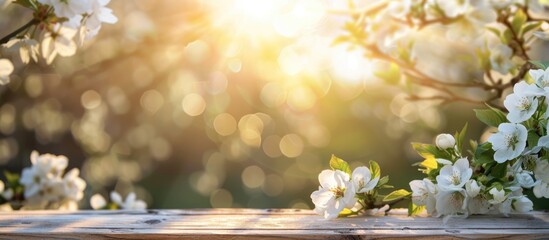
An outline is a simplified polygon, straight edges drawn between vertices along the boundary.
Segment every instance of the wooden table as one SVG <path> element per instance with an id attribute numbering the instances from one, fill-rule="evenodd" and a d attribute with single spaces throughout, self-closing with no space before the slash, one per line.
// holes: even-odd
<path id="1" fill-rule="evenodd" d="M 463 238 L 497 238 L 504 237 L 517 239 L 534 238 L 542 238 L 549 239 L 549 212 L 534 212 L 530 214 L 514 215 L 510 218 L 499 216 L 476 216 L 465 219 L 450 219 L 445 225 L 441 218 L 417 217 L 408 217 L 401 211 L 396 211 L 385 217 L 365 216 L 331 220 L 326 220 L 309 210 L 287 209 L 198 209 L 194 210 L 159 210 L 137 211 L 80 211 L 76 212 L 34 211 L 4 212 L 0 214 L 0 239 L 34 238 L 39 239 L 50 238 L 101 239 L 105 238 L 166 239 L 186 237 L 196 239 L 255 239 L 259 238 L 276 239 L 283 237 L 307 239 L 317 239 L 321 238 L 340 239 L 403 238 L 426 237 L 442 239 Z"/>

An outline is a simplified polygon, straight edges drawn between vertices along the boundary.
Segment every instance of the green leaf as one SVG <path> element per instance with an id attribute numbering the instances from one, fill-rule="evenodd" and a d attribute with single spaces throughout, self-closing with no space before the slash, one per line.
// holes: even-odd
<path id="1" fill-rule="evenodd" d="M 473 139 L 469 140 L 469 143 L 472 151 L 474 152 L 476 151 L 478 146 L 478 142 L 475 140 L 471 140 Z"/>
<path id="2" fill-rule="evenodd" d="M 423 157 L 426 158 L 432 157 L 436 158 L 451 159 L 452 156 L 448 153 L 440 149 L 434 145 L 429 144 L 417 143 L 411 143 L 414 150 Z"/>
<path id="3" fill-rule="evenodd" d="M 420 206 L 416 205 L 412 202 L 411 201 L 408 207 L 408 215 L 410 216 L 414 216 L 419 214 L 425 210 L 425 206 Z"/>
<path id="4" fill-rule="evenodd" d="M 494 166 L 491 172 L 491 175 L 496 178 L 503 178 L 506 176 L 507 170 L 507 163 L 509 162 L 504 162 L 506 163 L 497 164 Z"/>
<path id="5" fill-rule="evenodd" d="M 524 24 L 527 20 L 527 17 L 523 10 L 519 8 L 516 12 L 515 15 L 512 20 L 511 25 L 514 32 L 518 34 L 522 28 Z"/>
<path id="6" fill-rule="evenodd" d="M 509 44 L 511 41 L 513 37 L 513 35 L 511 29 L 507 28 L 503 33 L 501 37 L 501 41 L 505 44 Z"/>
<path id="7" fill-rule="evenodd" d="M 492 148 L 492 144 L 489 142 L 485 142 L 485 143 L 478 145 L 475 152 L 474 161 L 475 165 L 480 165 L 488 163 L 493 162 L 495 161 L 493 156 L 495 152 Z"/>
<path id="8" fill-rule="evenodd" d="M 533 146 L 537 146 L 538 142 L 538 141 L 540 137 L 535 130 L 529 130 L 528 133 L 527 140 L 528 146 L 533 147 Z"/>
<path id="9" fill-rule="evenodd" d="M 499 29 L 492 27 L 486 27 L 487 29 L 488 30 L 496 35 L 496 37 L 500 37 L 500 33 L 501 34 L 499 30 Z"/>
<path id="10" fill-rule="evenodd" d="M 395 186 L 386 184 L 378 187 L 381 189 L 390 189 L 395 188 L 393 187 Z"/>
<path id="11" fill-rule="evenodd" d="M 541 26 L 543 22 L 541 21 L 537 22 L 532 22 L 525 25 L 522 29 L 521 33 L 524 34 L 528 33 L 528 32 L 536 29 L 540 27 L 542 27 Z"/>
<path id="12" fill-rule="evenodd" d="M 496 127 L 497 127 L 502 123 L 507 122 L 506 116 L 505 115 L 501 110 L 493 108 L 489 108 L 491 109 L 474 109 L 477 118 L 482 122 L 489 126 Z"/>
<path id="13" fill-rule="evenodd" d="M 549 66 L 549 61 L 540 61 L 530 60 L 529 62 L 536 66 L 537 67 L 541 69 L 545 69 L 544 70 L 548 68 Z"/>
<path id="14" fill-rule="evenodd" d="M 394 63 L 391 63 L 389 69 L 374 72 L 374 75 L 379 78 L 383 80 L 388 84 L 393 84 L 391 85 L 397 84 L 399 83 L 401 79 L 401 75 L 399 66 Z"/>
<path id="15" fill-rule="evenodd" d="M 385 202 L 389 202 L 401 199 L 402 198 L 406 197 L 410 195 L 411 195 L 411 193 L 404 189 L 400 189 L 392 192 L 383 198 L 384 203 Z"/>
<path id="16" fill-rule="evenodd" d="M 372 160 L 370 161 L 369 162 L 369 168 L 371 172 L 372 178 L 380 177 L 381 171 L 379 166 L 378 163 Z"/>
<path id="17" fill-rule="evenodd" d="M 347 208 L 344 208 L 338 215 L 338 217 L 346 217 L 350 216 L 355 215 L 358 213 L 356 212 L 355 212 Z"/>
<path id="18" fill-rule="evenodd" d="M 19 183 L 20 175 L 15 173 L 7 172 L 9 171 L 4 171 L 4 176 L 5 174 L 7 184 L 12 187 L 19 185 Z"/>
<path id="19" fill-rule="evenodd" d="M 466 123 L 460 132 L 456 132 L 454 137 L 456 140 L 457 149 L 461 152 L 462 150 L 463 144 L 467 130 L 468 126 L 468 123 Z"/>
<path id="20" fill-rule="evenodd" d="M 334 155 L 332 155 L 332 156 L 329 163 L 330 167 L 334 170 L 339 170 L 351 175 L 351 170 L 349 164 L 345 161 L 339 158 Z"/>
<path id="21" fill-rule="evenodd" d="M 389 176 L 385 176 L 383 177 L 378 181 L 377 186 L 379 186 L 377 187 L 382 186 L 388 183 L 389 181 Z"/>

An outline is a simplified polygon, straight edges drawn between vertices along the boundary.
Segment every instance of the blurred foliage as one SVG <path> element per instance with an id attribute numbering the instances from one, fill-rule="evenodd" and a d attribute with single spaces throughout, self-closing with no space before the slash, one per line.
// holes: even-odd
<path id="1" fill-rule="evenodd" d="M 16 73 L 7 87 L 0 87 L 0 169 L 17 172 L 30 165 L 29 154 L 33 150 L 65 155 L 70 159 L 68 168 L 79 167 L 88 185 L 85 200 L 95 193 L 105 194 L 112 190 L 125 194 L 133 190 L 153 208 L 232 207 L 282 207 L 311 208 L 309 194 L 316 189 L 318 172 L 325 168 L 332 153 L 347 160 L 353 168 L 376 159 L 397 188 L 407 188 L 408 181 L 421 176 L 411 164 L 420 160 L 413 152 L 409 142 L 431 142 L 438 132 L 456 132 L 470 119 L 470 138 L 477 139 L 484 130 L 482 123 L 475 121 L 472 105 L 458 104 L 439 107 L 428 102 L 409 102 L 397 87 L 384 85 L 383 76 L 373 74 L 374 64 L 365 62 L 361 52 L 331 45 L 343 22 L 325 10 L 338 4 L 313 1 L 267 1 L 262 4 L 252 1 L 115 1 L 111 5 L 120 22 L 106 27 L 74 57 L 59 59 L 51 66 L 42 63 L 30 65 Z M 0 36 L 26 21 L 25 12 L 10 6 L 0 14 Z"/>

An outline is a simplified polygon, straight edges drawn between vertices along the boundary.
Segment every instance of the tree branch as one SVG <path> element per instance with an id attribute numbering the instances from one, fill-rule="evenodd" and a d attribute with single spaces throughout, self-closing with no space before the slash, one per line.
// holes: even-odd
<path id="1" fill-rule="evenodd" d="M 14 37 L 18 36 L 17 35 L 25 30 L 30 27 L 38 23 L 39 21 L 33 18 L 33 19 L 21 27 L 12 32 L 1 39 L 0 40 L 0 45 L 7 43 L 8 41 Z"/>

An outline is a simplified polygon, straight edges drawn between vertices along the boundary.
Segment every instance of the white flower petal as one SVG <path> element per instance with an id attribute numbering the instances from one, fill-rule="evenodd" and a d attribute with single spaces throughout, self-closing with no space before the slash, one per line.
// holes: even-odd
<path id="1" fill-rule="evenodd" d="M 102 195 L 98 194 L 94 194 L 90 199 L 90 204 L 93 209 L 95 209 L 95 210 L 104 208 L 107 204 L 107 203 L 105 199 Z"/>

